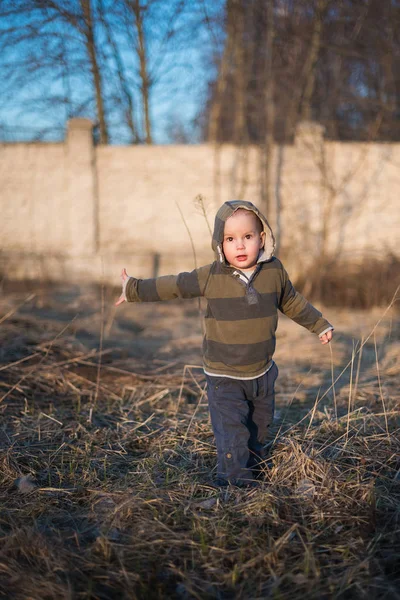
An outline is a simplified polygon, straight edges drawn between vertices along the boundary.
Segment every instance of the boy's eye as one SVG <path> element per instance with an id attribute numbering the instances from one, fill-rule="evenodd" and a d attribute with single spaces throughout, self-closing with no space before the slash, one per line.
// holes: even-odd
<path id="1" fill-rule="evenodd" d="M 227 237 L 225 241 L 231 242 L 232 240 L 233 242 L 233 237 Z"/>
<path id="2" fill-rule="evenodd" d="M 244 237 L 246 237 L 246 239 L 251 239 L 252 235 L 250 234 L 248 234 Z"/>

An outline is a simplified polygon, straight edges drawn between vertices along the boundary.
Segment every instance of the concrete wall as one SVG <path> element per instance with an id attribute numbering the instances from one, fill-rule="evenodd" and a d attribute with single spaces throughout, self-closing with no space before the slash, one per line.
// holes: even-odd
<path id="1" fill-rule="evenodd" d="M 259 160 L 256 148 L 251 148 L 244 154 L 232 146 L 224 146 L 218 153 L 209 145 L 136 147 L 93 146 L 90 121 L 74 118 L 69 124 L 67 138 L 63 144 L 0 144 L 0 234 L 1 238 L 0 271 L 8 278 L 41 278 L 78 280 L 83 277 L 117 284 L 119 271 L 123 265 L 134 275 L 143 277 L 194 268 L 193 241 L 198 265 L 212 260 L 207 222 L 195 205 L 194 199 L 200 193 L 204 198 L 209 222 L 212 227 L 215 210 L 224 200 L 241 197 L 259 204 Z M 325 251 L 342 256 L 360 256 L 373 252 L 392 251 L 398 254 L 400 170 L 400 144 L 368 144 L 325 142 L 321 128 L 314 123 L 300 125 L 294 146 L 275 147 L 272 166 L 270 222 L 278 233 L 291 269 L 296 270 Z"/>

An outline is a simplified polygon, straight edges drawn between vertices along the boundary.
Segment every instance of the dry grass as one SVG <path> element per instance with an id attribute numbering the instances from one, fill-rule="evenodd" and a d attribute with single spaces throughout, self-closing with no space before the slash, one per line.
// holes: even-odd
<path id="1" fill-rule="evenodd" d="M 369 256 L 345 258 L 339 258 L 335 255 L 326 258 L 320 265 L 315 261 L 310 272 L 305 274 L 296 282 L 296 286 L 300 291 L 304 289 L 306 297 L 321 302 L 325 305 L 338 307 L 345 306 L 353 308 L 369 309 L 375 306 L 386 306 L 391 300 L 400 283 L 400 258 L 392 254 L 388 254 L 384 256 Z"/>
<path id="2" fill-rule="evenodd" d="M 157 311 L 148 312 L 147 322 L 129 330 L 132 345 L 143 344 L 138 355 L 128 350 L 122 332 L 126 323 L 123 317 L 112 325 L 112 312 L 104 315 L 107 330 L 115 333 L 103 341 L 101 376 L 97 376 L 100 354 L 94 330 L 100 331 L 99 313 L 90 296 L 81 295 L 80 304 L 70 299 L 67 317 L 38 296 L 13 313 L 12 308 L 25 298 L 10 296 L 2 306 L 0 365 L 1 431 L 0 597 L 17 599 L 255 598 L 400 598 L 400 502 L 399 378 L 400 372 L 399 325 L 395 315 L 385 320 L 385 327 L 376 331 L 375 339 L 366 344 L 359 364 L 360 343 L 343 340 L 312 374 L 303 360 L 308 342 L 297 342 L 298 363 L 290 362 L 283 327 L 278 404 L 280 415 L 270 439 L 274 442 L 272 461 L 258 490 L 215 489 L 211 484 L 216 458 L 200 370 L 187 368 L 182 381 L 183 365 L 196 356 L 199 328 L 195 305 L 184 309 L 179 304 L 164 316 L 170 322 L 185 310 L 195 337 L 168 338 Z M 170 349 L 168 356 L 155 349 L 148 321 L 153 326 Z M 335 384 L 336 418 L 332 392 L 323 395 L 350 359 L 351 364 Z"/>

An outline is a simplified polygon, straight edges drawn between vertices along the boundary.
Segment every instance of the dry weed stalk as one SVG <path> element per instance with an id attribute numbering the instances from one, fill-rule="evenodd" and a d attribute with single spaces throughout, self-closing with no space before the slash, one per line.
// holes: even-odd
<path id="1" fill-rule="evenodd" d="M 333 349 L 332 351 L 333 344 L 329 343 L 330 356 L 331 372 L 331 377 L 332 387 L 334 406 L 335 416 L 336 420 L 338 416 L 337 409 L 337 405 L 336 394 L 334 378 L 334 372 L 333 353 Z"/>
<path id="2" fill-rule="evenodd" d="M 177 201 L 175 202 L 181 217 L 186 230 L 188 234 L 191 245 L 194 262 L 195 269 L 197 269 L 197 256 L 193 238 L 189 227 L 178 202 Z"/>
<path id="3" fill-rule="evenodd" d="M 0 320 L 0 325 L 16 313 L 23 305 L 32 300 L 36 297 L 36 293 L 32 293 L 27 296 L 22 303 L 19 304 L 13 308 L 3 316 Z"/>
<path id="4" fill-rule="evenodd" d="M 374 341 L 375 357 L 376 365 L 377 377 L 379 389 L 380 398 L 382 403 L 383 409 L 385 416 L 385 423 L 388 440 L 389 444 L 390 442 L 390 438 L 386 413 L 385 401 L 383 396 L 382 389 L 380 374 L 379 365 L 378 355 L 375 331 L 374 334 Z"/>
<path id="5" fill-rule="evenodd" d="M 182 211 L 177 201 L 176 204 L 188 234 L 190 241 L 192 249 L 194 264 L 195 269 L 197 269 L 197 258 L 196 251 L 193 238 L 189 228 Z M 201 326 L 204 334 L 204 327 L 202 319 L 201 300 L 200 296 L 197 300 L 198 308 L 199 320 L 200 318 Z"/>
<path id="6" fill-rule="evenodd" d="M 207 210 L 205 204 L 204 197 L 200 194 L 195 197 L 194 204 L 199 213 L 202 215 L 206 223 L 209 233 L 210 237 L 210 241 L 212 237 L 212 230 L 208 219 Z"/>
<path id="7" fill-rule="evenodd" d="M 354 340 L 352 340 L 352 355 L 350 363 L 349 391 L 348 400 L 347 417 L 346 440 L 345 444 L 347 444 L 349 432 L 350 420 L 350 415 L 352 411 L 352 394 L 353 372 L 353 368 L 355 356 L 355 347 Z"/>
<path id="8" fill-rule="evenodd" d="M 92 419 L 93 409 L 95 409 L 97 403 L 101 372 L 102 356 L 104 333 L 104 314 L 105 308 L 104 285 L 104 264 L 102 256 L 101 259 L 102 278 L 101 289 L 101 299 L 100 322 L 99 351 L 98 356 L 98 362 L 96 378 L 96 387 L 94 396 L 93 405 L 90 410 L 89 415 L 89 423 Z"/>
<path id="9" fill-rule="evenodd" d="M 364 344 L 364 339 L 362 336 L 360 346 L 360 350 L 358 354 L 358 359 L 356 377 L 354 389 L 354 397 L 356 398 L 357 395 L 358 385 L 360 374 L 361 361 L 362 359 Z"/>

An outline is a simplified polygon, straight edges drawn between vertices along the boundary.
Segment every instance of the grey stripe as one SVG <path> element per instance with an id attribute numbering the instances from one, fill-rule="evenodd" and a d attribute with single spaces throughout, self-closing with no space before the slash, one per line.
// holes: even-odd
<path id="1" fill-rule="evenodd" d="M 282 304 L 286 303 L 289 299 L 294 297 L 296 294 L 295 290 L 292 284 L 289 279 L 286 283 L 281 295 L 281 302 Z"/>
<path id="2" fill-rule="evenodd" d="M 205 357 L 208 362 L 221 362 L 225 364 L 234 366 L 238 365 L 242 366 L 251 365 L 263 360 L 267 363 L 271 359 L 275 349 L 275 339 L 272 338 L 259 343 L 249 344 L 225 344 L 208 340 L 205 343 Z"/>
<path id="3" fill-rule="evenodd" d="M 139 280 L 137 286 L 137 292 L 140 300 L 150 302 L 160 301 L 161 299 L 157 292 L 156 279 L 147 279 L 143 280 Z"/>
<path id="4" fill-rule="evenodd" d="M 262 263 L 262 271 L 271 269 L 282 270 L 282 267 L 280 262 L 276 257 L 272 257 L 271 259 L 267 261 Z"/>
<path id="5" fill-rule="evenodd" d="M 224 234 L 224 230 L 225 222 L 218 217 L 215 218 L 214 232 L 213 236 L 215 241 L 219 243 L 223 241 Z"/>
<path id="6" fill-rule="evenodd" d="M 230 321 L 269 317 L 275 315 L 277 311 L 277 294 L 274 292 L 261 294 L 257 292 L 258 304 L 250 304 L 245 296 L 233 298 L 208 298 L 208 306 L 205 318 L 212 317 L 219 321 Z"/>
<path id="7" fill-rule="evenodd" d="M 196 271 L 189 272 L 184 272 L 179 274 L 177 278 L 177 286 L 183 298 L 188 298 L 197 297 L 201 296 L 201 292 L 198 277 Z"/>

